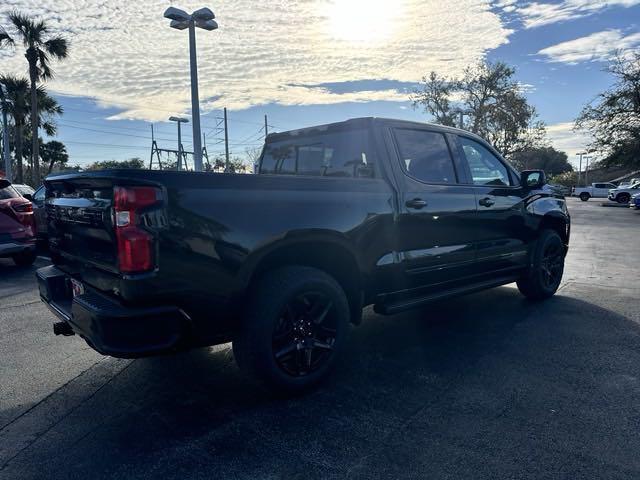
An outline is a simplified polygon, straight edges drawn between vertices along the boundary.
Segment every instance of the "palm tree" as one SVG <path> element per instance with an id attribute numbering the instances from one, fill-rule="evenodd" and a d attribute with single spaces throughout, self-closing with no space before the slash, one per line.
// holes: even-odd
<path id="1" fill-rule="evenodd" d="M 33 179 L 36 184 L 40 181 L 39 168 L 39 142 L 37 130 L 38 120 L 38 103 L 37 84 L 38 80 L 46 80 L 52 78 L 53 72 L 50 66 L 51 57 L 61 60 L 66 59 L 68 52 L 68 46 L 67 41 L 64 37 L 55 35 L 51 37 L 49 26 L 42 20 L 36 20 L 31 18 L 26 14 L 15 11 L 9 14 L 9 19 L 16 29 L 26 48 L 25 56 L 29 64 L 29 72 L 31 95 L 31 124 L 35 130 L 32 135 L 32 157 Z"/>
<path id="2" fill-rule="evenodd" d="M 27 100 L 29 89 L 29 81 L 25 78 L 20 78 L 9 76 L 1 76 L 0 83 L 6 92 L 3 109 L 13 118 L 14 130 L 14 149 L 17 167 L 16 183 L 23 183 L 23 142 L 25 119 L 28 112 L 27 107 Z"/>
<path id="3" fill-rule="evenodd" d="M 12 180 L 11 167 L 11 161 L 9 155 L 8 125 L 7 114 L 8 116 L 6 101 L 2 86 L 0 83 L 0 109 L 2 110 L 3 134 L 2 142 L 3 144 L 3 150 L 0 156 L 4 158 L 6 174 L 9 180 Z M 0 50 L 5 46 L 13 45 L 13 40 L 9 34 L 0 26 Z"/>
<path id="4" fill-rule="evenodd" d="M 17 165 L 17 183 L 22 183 L 24 179 L 23 157 L 25 150 L 23 143 L 25 126 L 29 126 L 31 132 L 37 132 L 40 126 L 48 136 L 53 136 L 56 132 L 56 125 L 54 121 L 54 117 L 63 113 L 63 109 L 54 98 L 50 97 L 43 86 L 36 88 L 36 100 L 39 106 L 36 127 L 32 128 L 31 122 L 26 123 L 31 111 L 31 98 L 28 79 L 9 76 L 0 76 L 0 85 L 4 87 L 6 93 L 5 104 L 7 114 L 12 117 L 14 129 L 14 148 Z M 32 181 L 37 187 L 37 181 L 32 168 Z"/>

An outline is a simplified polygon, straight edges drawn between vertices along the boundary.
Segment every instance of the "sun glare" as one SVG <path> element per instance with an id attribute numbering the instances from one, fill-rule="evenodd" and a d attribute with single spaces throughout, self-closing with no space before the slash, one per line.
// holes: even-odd
<path id="1" fill-rule="evenodd" d="M 383 0 L 334 0 L 328 5 L 329 31 L 333 38 L 356 43 L 372 43 L 387 40 L 393 36 L 396 20 L 402 9 L 401 1 L 391 2 Z"/>

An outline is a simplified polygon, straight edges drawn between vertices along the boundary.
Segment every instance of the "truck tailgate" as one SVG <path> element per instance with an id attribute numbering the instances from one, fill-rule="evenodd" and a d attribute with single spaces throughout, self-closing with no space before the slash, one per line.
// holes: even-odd
<path id="1" fill-rule="evenodd" d="M 71 263 L 79 263 L 93 266 L 106 271 L 118 273 L 118 254 L 113 222 L 112 204 L 113 200 L 113 181 L 109 179 L 93 178 L 82 178 L 58 180 L 54 178 L 46 181 L 48 192 L 46 203 L 46 211 L 51 250 Z"/>

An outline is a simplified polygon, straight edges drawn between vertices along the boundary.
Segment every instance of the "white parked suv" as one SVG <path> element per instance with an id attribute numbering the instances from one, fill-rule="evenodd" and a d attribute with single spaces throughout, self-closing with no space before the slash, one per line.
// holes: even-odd
<path id="1" fill-rule="evenodd" d="M 577 196 L 583 201 L 587 201 L 591 198 L 607 198 L 610 189 L 615 189 L 616 185 L 609 183 L 592 183 L 591 186 L 585 187 L 574 187 L 572 192 L 573 196 Z"/>
<path id="2" fill-rule="evenodd" d="M 609 200 L 624 204 L 628 203 L 633 195 L 640 192 L 640 181 L 630 186 L 626 186 L 614 188 L 609 190 L 608 197 Z"/>

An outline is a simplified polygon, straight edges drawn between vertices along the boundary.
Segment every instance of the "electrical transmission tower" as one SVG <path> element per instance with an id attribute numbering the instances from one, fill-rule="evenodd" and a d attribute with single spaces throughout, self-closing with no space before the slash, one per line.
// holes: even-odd
<path id="1" fill-rule="evenodd" d="M 152 140 L 151 147 L 149 169 L 154 169 L 154 165 L 158 169 L 162 170 L 167 169 L 177 169 L 180 165 L 182 170 L 189 170 L 189 165 L 193 166 L 193 151 L 185 151 L 181 144 L 179 149 L 160 148 L 155 138 L 153 123 L 151 125 Z M 206 136 L 202 151 L 202 155 L 208 165 L 209 159 L 206 144 Z M 191 162 L 187 161 L 190 157 Z"/>

